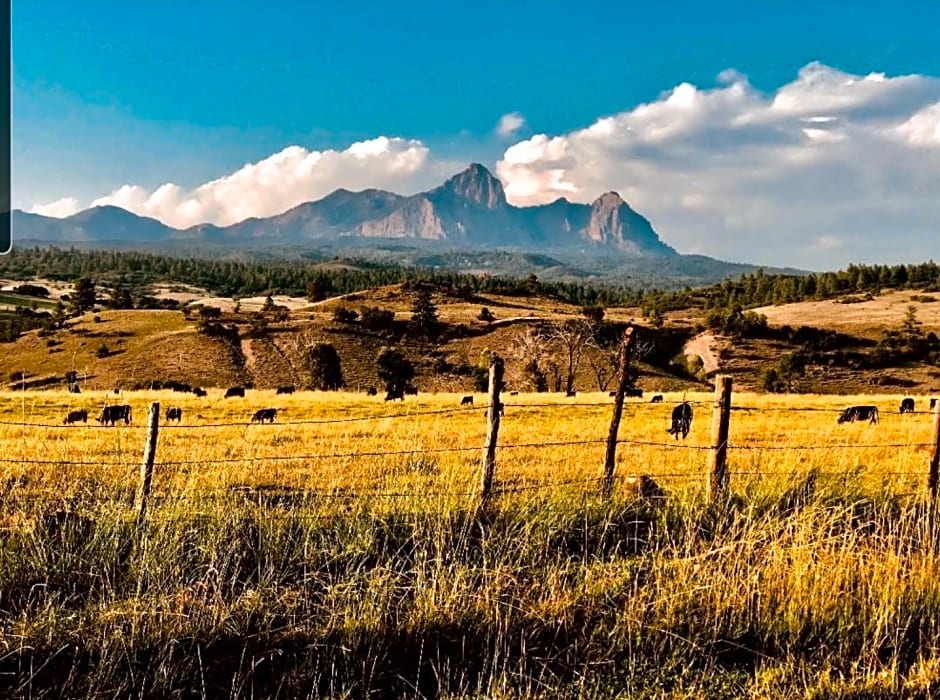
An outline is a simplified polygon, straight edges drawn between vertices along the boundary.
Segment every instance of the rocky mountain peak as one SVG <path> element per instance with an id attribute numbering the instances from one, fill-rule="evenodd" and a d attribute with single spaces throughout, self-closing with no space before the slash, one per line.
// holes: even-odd
<path id="1" fill-rule="evenodd" d="M 486 167 L 478 163 L 472 163 L 467 169 L 452 177 L 443 184 L 441 189 L 457 196 L 474 202 L 488 209 L 495 209 L 503 207 L 507 204 L 502 184 Z"/>

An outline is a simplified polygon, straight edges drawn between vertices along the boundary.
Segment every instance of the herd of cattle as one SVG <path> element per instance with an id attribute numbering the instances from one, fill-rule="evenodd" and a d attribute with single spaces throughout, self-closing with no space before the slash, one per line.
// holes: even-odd
<path id="1" fill-rule="evenodd" d="M 682 401 L 673 408 L 671 414 L 671 425 L 666 431 L 677 439 L 685 439 L 690 431 L 694 411 L 689 401 Z M 847 422 L 866 421 L 872 424 L 877 423 L 879 418 L 878 407 L 873 405 L 856 405 L 845 408 L 836 420 L 840 425 Z M 132 412 L 130 404 L 104 406 L 96 420 L 103 425 L 113 426 L 122 421 L 127 425 L 132 422 Z M 168 382 L 158 387 L 205 397 L 207 393 L 204 389 L 177 382 Z M 277 415 L 277 408 L 263 408 L 255 411 L 250 418 L 252 423 L 274 423 Z M 384 400 L 404 400 L 404 395 L 418 395 L 418 390 L 411 385 L 387 391 Z M 68 425 L 87 422 L 89 415 L 86 409 L 69 410 L 62 423 Z M 246 386 L 237 386 L 226 388 L 222 398 L 245 397 Z M 169 406 L 164 414 L 167 422 L 182 420 L 182 408 Z M 915 399 L 906 396 L 901 403 L 898 411 L 902 414 L 915 412 Z M 292 385 L 284 385 L 276 388 L 276 395 L 294 394 L 296 387 Z M 643 398 L 642 389 L 631 387 L 624 392 L 626 397 Z M 473 406 L 474 400 L 473 395 L 465 395 L 460 400 L 460 406 Z M 662 394 L 656 394 L 651 397 L 650 403 L 661 403 L 665 400 Z M 378 396 L 378 390 L 373 386 L 366 390 L 367 396 Z M 935 408 L 937 399 L 931 398 L 928 405 L 931 410 Z M 504 415 L 505 405 L 499 402 L 499 414 Z M 566 397 L 576 396 L 576 391 L 567 391 Z M 611 391 L 608 395 L 615 397 L 617 392 Z M 517 395 L 518 391 L 512 391 L 509 395 Z M 69 390 L 74 391 L 70 382 Z M 121 393 L 116 388 L 113 393 Z"/>

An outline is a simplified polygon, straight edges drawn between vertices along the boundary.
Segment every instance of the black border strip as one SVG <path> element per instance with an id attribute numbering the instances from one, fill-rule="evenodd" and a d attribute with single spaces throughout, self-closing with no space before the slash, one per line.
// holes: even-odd
<path id="1" fill-rule="evenodd" d="M 12 246 L 12 223 L 11 218 L 12 192 L 11 165 L 12 107 L 12 69 L 11 0 L 0 3 L 0 36 L 7 46 L 6 65 L 0 67 L 0 114 L 4 117 L 0 130 L 0 192 L 0 254 L 10 253 Z"/>

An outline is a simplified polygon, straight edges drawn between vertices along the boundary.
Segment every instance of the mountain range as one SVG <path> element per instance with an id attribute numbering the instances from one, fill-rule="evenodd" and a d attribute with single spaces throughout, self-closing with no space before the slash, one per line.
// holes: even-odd
<path id="1" fill-rule="evenodd" d="M 589 205 L 573 203 L 563 198 L 542 206 L 518 207 L 508 204 L 501 182 L 480 164 L 474 163 L 436 188 L 409 197 L 373 188 L 355 193 L 341 188 L 320 200 L 304 203 L 276 216 L 250 219 L 225 227 L 205 223 L 181 230 L 113 206 L 97 206 L 60 219 L 14 210 L 12 222 L 14 240 L 53 243 L 116 243 L 203 242 L 232 246 L 305 246 L 330 241 L 362 242 L 386 240 L 446 243 L 450 248 L 516 248 L 534 251 L 549 249 L 582 249 L 609 250 L 632 256 L 676 256 L 676 251 L 661 241 L 648 220 L 631 208 L 615 191 L 604 194 Z"/>

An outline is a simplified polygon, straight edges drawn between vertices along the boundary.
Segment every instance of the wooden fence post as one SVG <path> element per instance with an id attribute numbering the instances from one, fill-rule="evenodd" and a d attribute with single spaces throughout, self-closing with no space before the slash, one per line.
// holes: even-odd
<path id="1" fill-rule="evenodd" d="M 731 409 L 732 381 L 731 376 L 715 376 L 715 400 L 713 412 L 712 435 L 712 444 L 709 452 L 708 467 L 708 478 L 706 494 L 708 502 L 713 502 L 717 500 L 727 486 L 729 478 L 727 467 L 727 450 Z"/>
<path id="2" fill-rule="evenodd" d="M 932 456 L 929 464 L 928 481 L 928 488 L 932 499 L 937 496 L 938 484 L 938 478 L 940 478 L 940 398 L 935 403 L 933 411 L 932 448 Z"/>
<path id="3" fill-rule="evenodd" d="M 484 448 L 479 496 L 480 508 L 485 507 L 492 490 L 492 485 L 495 469 L 495 456 L 500 420 L 501 408 L 500 393 L 503 385 L 504 365 L 503 360 L 495 354 L 490 358 L 489 379 L 489 406 L 486 413 L 487 421 L 487 431 Z"/>
<path id="4" fill-rule="evenodd" d="M 634 330 L 632 326 L 628 326 L 625 330 L 622 338 L 618 356 L 618 370 L 617 387 L 607 440 L 604 466 L 603 493 L 608 498 L 612 492 L 615 471 L 617 438 L 622 415 L 623 405 L 626 390 L 630 380 L 629 366 Z"/>
<path id="5" fill-rule="evenodd" d="M 142 462 L 140 468 L 140 480 L 135 502 L 137 528 L 140 528 L 144 523 L 151 487 L 158 435 L 160 408 L 159 402 L 153 402 L 150 407 L 148 417 L 148 427 Z"/>

